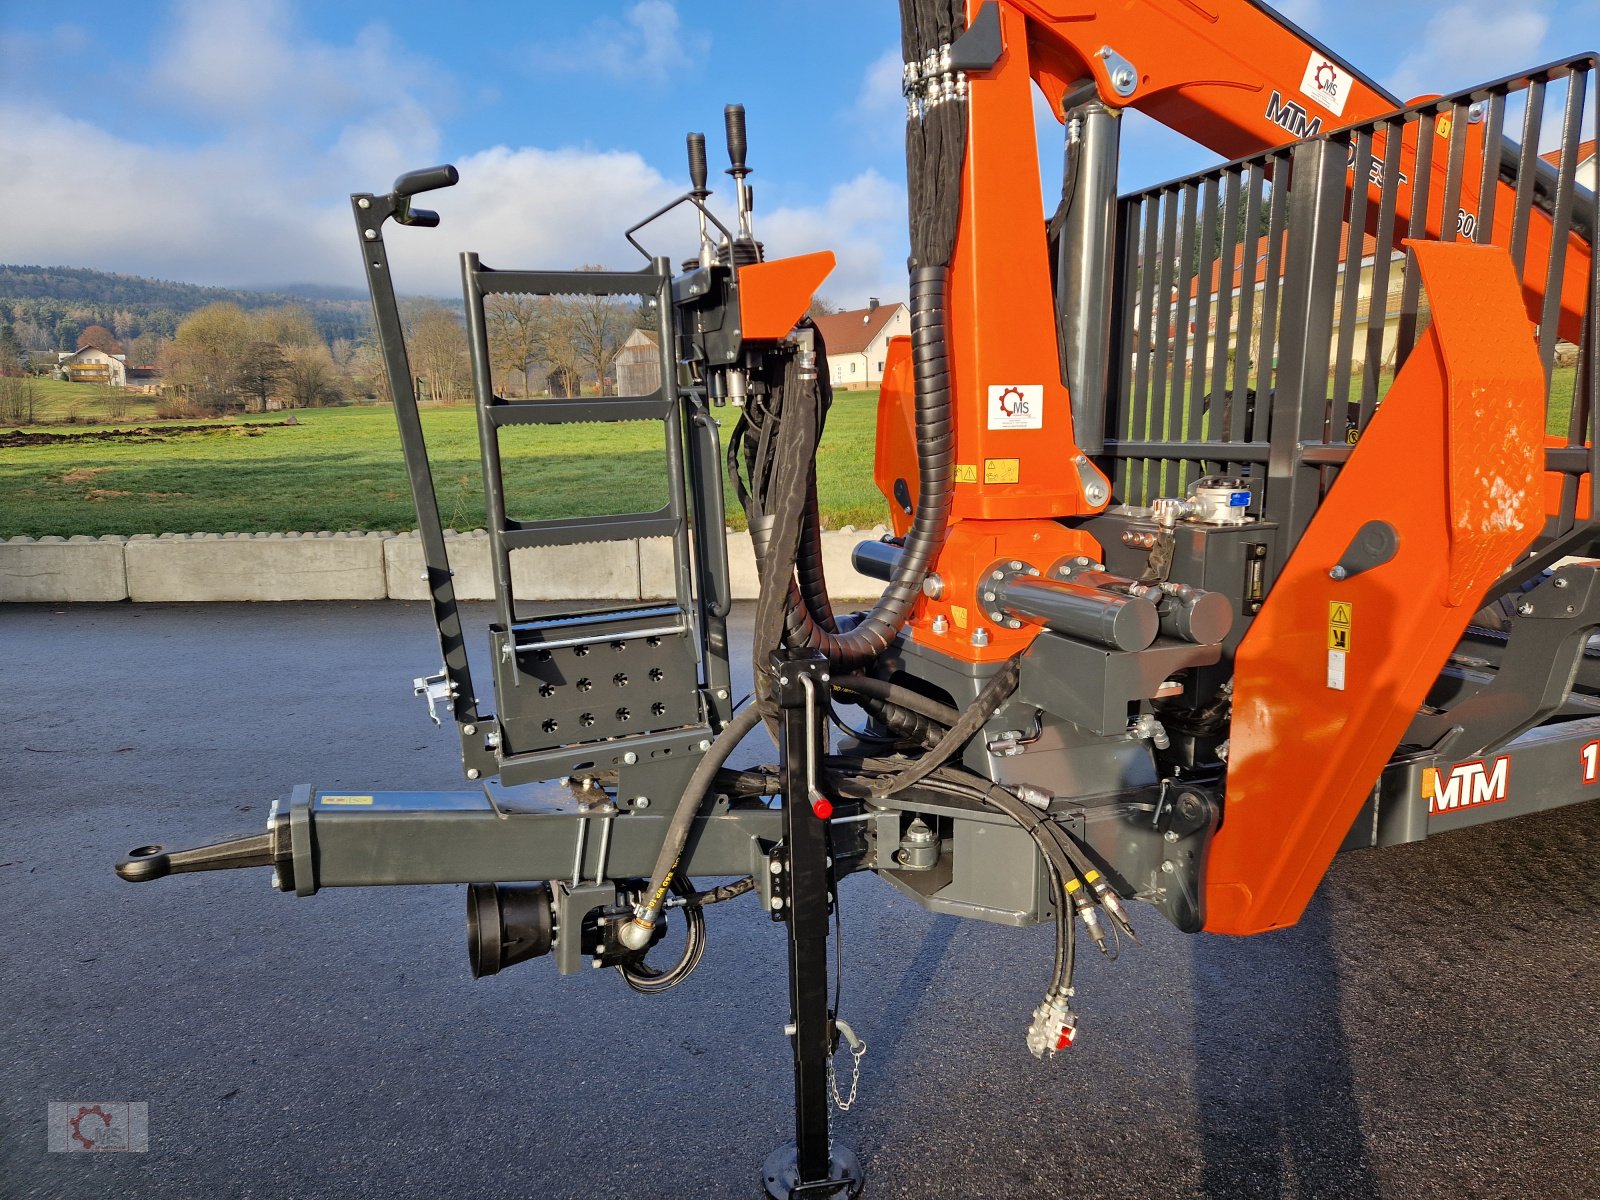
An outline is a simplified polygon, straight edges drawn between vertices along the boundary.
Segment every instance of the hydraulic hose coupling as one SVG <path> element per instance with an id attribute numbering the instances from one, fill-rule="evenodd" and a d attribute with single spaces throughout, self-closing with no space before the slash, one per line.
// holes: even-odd
<path id="1" fill-rule="evenodd" d="M 639 951 L 648 947 L 654 934 L 655 925 L 660 915 L 660 909 L 644 903 L 636 908 L 634 918 L 622 926 L 617 934 L 618 940 L 627 950 Z"/>
<path id="2" fill-rule="evenodd" d="M 1044 1060 L 1073 1045 L 1076 1034 L 1076 1016 L 1070 1009 L 1068 995 L 1052 991 L 1034 1011 L 1026 1038 L 1028 1049 L 1037 1059 Z"/>

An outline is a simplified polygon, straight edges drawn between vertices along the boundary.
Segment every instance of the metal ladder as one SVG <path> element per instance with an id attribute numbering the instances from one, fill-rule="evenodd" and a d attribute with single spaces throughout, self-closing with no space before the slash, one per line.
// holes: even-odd
<path id="1" fill-rule="evenodd" d="M 462 267 L 496 606 L 490 634 L 498 713 L 498 771 L 505 785 L 672 756 L 691 757 L 732 714 L 725 624 L 729 603 L 720 462 L 716 429 L 698 393 L 678 387 L 671 264 L 662 257 L 640 272 L 495 271 L 467 252 Z M 654 307 L 661 385 L 648 395 L 540 400 L 510 400 L 494 393 L 485 299 L 494 295 L 637 297 Z M 659 421 L 664 435 L 667 501 L 655 511 L 523 521 L 509 515 L 499 434 L 509 427 Z M 671 539 L 673 594 L 671 603 L 598 606 L 533 616 L 517 595 L 512 556 L 516 551 L 651 538 Z"/>
<path id="2" fill-rule="evenodd" d="M 678 343 L 671 263 L 661 257 L 639 272 L 515 272 L 486 269 L 473 253 L 462 257 L 496 604 L 491 637 L 498 715 L 481 711 L 473 683 L 440 513 L 385 243 L 385 224 L 436 228 L 438 213 L 413 207 L 414 196 L 456 184 L 455 168 L 442 166 L 406 173 L 387 194 L 359 193 L 350 198 L 418 522 L 418 532 L 443 664 L 439 674 L 415 680 L 433 710 L 442 703 L 456 722 L 466 778 L 513 784 L 616 770 L 620 792 L 640 768 L 649 769 L 664 799 L 674 778 L 688 773 L 711 737 L 732 716 L 726 619 L 730 606 L 719 442 L 703 390 L 680 386 L 676 366 Z M 483 299 L 494 294 L 637 296 L 654 306 L 661 383 L 650 395 L 546 401 L 511 401 L 494 394 Z M 669 476 L 667 504 L 655 512 L 541 521 L 508 518 L 498 433 L 509 426 L 661 421 Z M 658 536 L 671 539 L 674 601 L 664 605 L 594 606 L 539 617 L 519 610 L 511 568 L 513 551 Z"/>

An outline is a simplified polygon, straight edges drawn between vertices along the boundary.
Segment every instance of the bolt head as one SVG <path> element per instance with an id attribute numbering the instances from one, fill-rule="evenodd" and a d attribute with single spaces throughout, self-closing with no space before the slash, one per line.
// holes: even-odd
<path id="1" fill-rule="evenodd" d="M 701 740 L 698 744 L 698 748 L 703 752 L 709 750 L 711 744 L 709 740 Z"/>
<path id="2" fill-rule="evenodd" d="M 466 773 L 466 777 L 470 780 L 477 780 L 480 776 L 480 771 L 475 768 L 469 768 Z"/>
<path id="3" fill-rule="evenodd" d="M 463 734 L 470 736 L 476 734 L 477 730 L 476 726 L 472 724 L 468 724 L 463 727 Z"/>
<path id="4" fill-rule="evenodd" d="M 781 910 L 784 906 L 784 899 L 776 896 L 772 898 L 770 906 L 773 911 Z"/>
<path id="5" fill-rule="evenodd" d="M 1337 565 L 1330 569 L 1329 574 L 1330 579 L 1337 581 L 1346 579 L 1348 575 L 1347 569 L 1341 565 Z"/>
<path id="6" fill-rule="evenodd" d="M 623 762 L 628 765 L 632 765 L 638 762 L 638 758 L 635 752 L 629 751 L 624 753 L 623 758 Z"/>
<path id="7" fill-rule="evenodd" d="M 1178 834 L 1174 831 L 1168 829 L 1163 836 L 1165 841 L 1172 844 L 1178 840 Z"/>
<path id="8" fill-rule="evenodd" d="M 642 810 L 648 808 L 651 802 L 648 796 L 639 796 L 634 798 L 634 808 Z"/>
<path id="9" fill-rule="evenodd" d="M 364 237 L 368 240 L 375 240 L 379 233 L 374 229 L 369 228 L 364 231 Z"/>
<path id="10" fill-rule="evenodd" d="M 1163 873 L 1170 874 L 1174 873 L 1176 869 L 1174 863 L 1170 860 L 1163 860 L 1160 868 Z"/>
<path id="11" fill-rule="evenodd" d="M 774 875 L 782 874 L 783 869 L 783 864 L 781 860 L 774 859 L 769 862 L 769 872 Z"/>
<path id="12" fill-rule="evenodd" d="M 1085 490 L 1085 494 L 1088 501 L 1092 504 L 1100 504 L 1105 500 L 1106 496 L 1105 490 L 1103 486 L 1097 483 L 1092 483 Z"/>
<path id="13" fill-rule="evenodd" d="M 1517 604 L 1516 610 L 1520 615 L 1531 616 L 1534 611 L 1534 605 L 1530 602 L 1525 600 Z"/>
<path id="14" fill-rule="evenodd" d="M 371 200 L 365 197 L 361 197 L 357 202 L 358 207 L 364 210 L 371 208 Z"/>
<path id="15" fill-rule="evenodd" d="M 1553 588 L 1564 589 L 1569 586 L 1570 580 L 1566 577 L 1557 576 L 1552 583 Z"/>

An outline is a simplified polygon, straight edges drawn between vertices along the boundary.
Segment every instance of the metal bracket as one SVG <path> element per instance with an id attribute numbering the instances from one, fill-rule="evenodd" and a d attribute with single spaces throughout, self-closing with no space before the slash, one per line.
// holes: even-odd
<path id="1" fill-rule="evenodd" d="M 1129 61 L 1109 46 L 1102 46 L 1095 55 L 1104 62 L 1108 80 L 1111 86 L 1118 96 L 1125 98 L 1129 97 L 1136 91 L 1139 78 L 1137 68 Z"/>
<path id="2" fill-rule="evenodd" d="M 447 675 L 443 673 L 415 678 L 413 682 L 414 694 L 426 698 L 429 708 L 429 715 L 436 727 L 443 725 L 437 707 L 442 703 L 448 705 L 453 697 L 453 690 Z"/>

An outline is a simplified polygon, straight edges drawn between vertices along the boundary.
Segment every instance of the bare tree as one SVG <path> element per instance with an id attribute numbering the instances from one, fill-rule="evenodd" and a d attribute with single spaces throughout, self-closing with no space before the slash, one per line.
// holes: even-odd
<path id="1" fill-rule="evenodd" d="M 564 343 L 570 362 L 555 362 L 558 367 L 572 367 L 580 380 L 586 375 L 594 380 L 597 394 L 607 394 L 610 374 L 623 342 L 635 326 L 635 307 L 622 298 L 613 296 L 571 296 L 553 298 L 551 343 Z M 579 271 L 602 271 L 603 267 L 584 264 Z"/>
<path id="2" fill-rule="evenodd" d="M 488 331 L 491 365 L 500 376 L 502 388 L 509 391 L 509 374 L 515 372 L 520 376 L 524 395 L 530 393 L 529 366 L 545 358 L 548 329 L 547 315 L 537 296 L 494 293 L 485 300 L 485 317 Z"/>
<path id="3" fill-rule="evenodd" d="M 346 393 L 330 352 L 320 342 L 314 345 L 291 345 L 283 351 L 284 364 L 276 395 L 287 408 L 323 406 L 342 402 Z"/>
<path id="4" fill-rule="evenodd" d="M 421 310 L 408 330 L 413 372 L 418 376 L 421 391 L 427 399 L 440 403 L 453 403 L 466 393 L 469 375 L 464 331 L 461 321 L 443 305 L 434 304 Z"/>
<path id="5" fill-rule="evenodd" d="M 22 425 L 35 423 L 39 390 L 36 380 L 30 377 L 6 377 L 0 377 L 0 419 L 12 424 Z"/>

